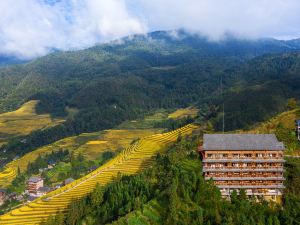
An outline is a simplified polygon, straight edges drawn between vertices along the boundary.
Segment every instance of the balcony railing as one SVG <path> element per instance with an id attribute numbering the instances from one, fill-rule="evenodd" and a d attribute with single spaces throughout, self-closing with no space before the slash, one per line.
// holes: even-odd
<path id="1" fill-rule="evenodd" d="M 281 176 L 275 177 L 270 176 L 268 177 L 230 177 L 226 176 L 228 177 L 205 177 L 205 180 L 208 180 L 213 179 L 215 181 L 237 181 L 254 180 L 262 180 L 266 181 L 267 180 L 284 181 L 285 179 L 285 178 Z"/>
<path id="2" fill-rule="evenodd" d="M 275 192 L 271 192 L 269 191 L 265 193 L 258 192 L 256 191 L 252 191 L 250 188 L 250 191 L 246 191 L 246 195 L 257 196 L 278 196 L 282 195 L 282 192 L 277 189 Z M 221 190 L 221 195 L 229 195 L 227 196 L 231 195 L 231 193 L 228 189 L 226 190 Z"/>
<path id="3" fill-rule="evenodd" d="M 285 187 L 284 185 L 280 184 L 278 185 L 216 185 L 218 188 L 223 189 L 223 188 L 226 189 L 253 189 L 251 188 L 256 189 L 284 189 Z"/>
<path id="4" fill-rule="evenodd" d="M 273 163 L 271 162 L 278 163 L 284 163 L 285 161 L 285 160 L 281 158 L 282 159 L 269 159 L 271 158 L 263 159 L 259 159 L 255 158 L 255 159 L 234 158 L 230 159 L 231 158 L 221 159 L 207 159 L 207 158 L 202 160 L 203 163 L 212 163 L 217 162 L 221 163 L 234 162 L 243 162 L 248 163 L 246 162 L 257 163 L 265 163 L 263 162 L 269 163 Z"/>
<path id="5" fill-rule="evenodd" d="M 285 171 L 283 167 L 213 167 L 205 167 L 201 170 L 204 172 L 283 172 Z"/>
<path id="6" fill-rule="evenodd" d="M 281 159 L 284 157 L 282 156 L 253 156 L 249 157 L 243 156 L 206 156 L 205 159 Z"/>

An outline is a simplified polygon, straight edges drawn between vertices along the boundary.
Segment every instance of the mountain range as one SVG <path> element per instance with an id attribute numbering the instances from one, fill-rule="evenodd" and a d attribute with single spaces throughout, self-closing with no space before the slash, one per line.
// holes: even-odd
<path id="1" fill-rule="evenodd" d="M 0 67 L 0 111 L 4 112 L 15 109 L 23 103 L 32 99 L 41 100 L 37 111 L 50 113 L 55 117 L 66 117 L 70 109 L 76 109 L 76 115 L 68 118 L 68 122 L 76 132 L 92 131 L 110 127 L 117 124 L 126 119 L 134 118 L 150 110 L 160 108 L 175 108 L 193 105 L 198 105 L 204 118 L 211 115 L 216 115 L 215 128 L 220 130 L 221 103 L 225 101 L 226 125 L 226 130 L 243 128 L 267 118 L 284 109 L 287 99 L 293 97 L 299 98 L 300 93 L 298 89 L 300 82 L 300 39 L 284 41 L 274 39 L 242 40 L 229 36 L 217 42 L 211 41 L 204 37 L 191 34 L 181 30 L 175 32 L 159 31 L 150 33 L 146 35 L 135 35 L 80 51 L 56 52 L 23 64 Z M 221 95 L 221 86 L 223 86 L 223 95 Z"/>

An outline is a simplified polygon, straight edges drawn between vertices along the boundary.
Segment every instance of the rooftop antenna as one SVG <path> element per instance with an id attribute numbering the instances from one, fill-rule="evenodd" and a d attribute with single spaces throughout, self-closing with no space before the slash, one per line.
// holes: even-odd
<path id="1" fill-rule="evenodd" d="M 220 83 L 221 87 L 221 91 L 222 105 L 222 131 L 224 134 L 225 130 L 225 109 L 224 109 L 225 107 L 223 93 L 223 72 L 221 75 L 221 79 Z"/>

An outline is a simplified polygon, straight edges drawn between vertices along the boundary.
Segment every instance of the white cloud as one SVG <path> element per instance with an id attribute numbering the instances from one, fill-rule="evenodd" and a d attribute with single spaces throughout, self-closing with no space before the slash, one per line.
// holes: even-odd
<path id="1" fill-rule="evenodd" d="M 60 1 L 55 4 L 50 4 L 37 0 L 0 0 L 0 54 L 15 55 L 21 58 L 31 58 L 46 54 L 52 49 L 57 49 L 64 50 L 85 48 L 93 45 L 96 43 L 110 40 L 134 33 L 141 33 L 147 30 L 145 25 L 129 13 L 123 0 L 76 0 Z"/>
<path id="2" fill-rule="evenodd" d="M 153 29 L 174 29 L 179 27 L 188 29 L 188 30 L 201 33 L 207 35 L 213 39 L 218 39 L 222 37 L 225 32 L 230 32 L 239 36 L 248 38 L 267 37 L 295 37 L 300 35 L 300 0 L 150 0 L 126 0 L 129 2 L 143 12 L 145 18 Z"/>
<path id="3" fill-rule="evenodd" d="M 221 39 L 226 32 L 230 32 L 240 37 L 247 38 L 267 37 L 288 38 L 300 36 L 300 0 L 295 0 L 0 0 L 0 54 L 7 54 L 25 58 L 31 58 L 47 54 L 52 49 L 69 50 L 89 47 L 97 43 L 111 40 L 136 33 L 144 33 L 150 30 L 168 30 L 184 28 L 192 32 L 204 34 L 215 40 Z"/>

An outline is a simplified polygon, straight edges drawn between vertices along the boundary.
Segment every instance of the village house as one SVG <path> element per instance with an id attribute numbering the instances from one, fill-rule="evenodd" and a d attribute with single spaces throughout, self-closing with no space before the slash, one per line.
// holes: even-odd
<path id="1" fill-rule="evenodd" d="M 66 185 L 71 183 L 75 180 L 72 178 L 66 178 L 68 179 L 64 180 L 63 185 Z"/>
<path id="2" fill-rule="evenodd" d="M 33 177 L 29 178 L 29 179 L 26 184 L 26 193 L 30 195 L 37 195 L 37 192 L 39 188 L 44 186 L 43 179 L 40 177 Z"/>
<path id="3" fill-rule="evenodd" d="M 39 197 L 46 195 L 47 193 L 51 191 L 51 188 L 46 186 L 38 188 L 36 196 L 37 195 Z"/>
<path id="4" fill-rule="evenodd" d="M 0 206 L 3 205 L 8 198 L 8 195 L 6 190 L 4 189 L 0 189 Z"/>
<path id="5" fill-rule="evenodd" d="M 99 167 L 95 165 L 93 167 L 92 165 L 89 169 L 89 172 L 93 172 L 94 171 Z"/>
<path id="6" fill-rule="evenodd" d="M 220 189 L 222 196 L 229 197 L 233 190 L 237 190 L 244 189 L 247 196 L 261 196 L 268 200 L 272 200 L 276 201 L 281 199 L 282 191 L 284 188 L 283 166 L 284 162 L 283 155 L 284 147 L 283 143 L 279 142 L 274 134 L 205 134 L 203 145 L 199 148 L 203 163 L 203 173 L 206 181 L 212 179 L 215 185 Z"/>
<path id="7" fill-rule="evenodd" d="M 55 161 L 51 160 L 49 160 L 48 163 L 48 169 L 50 169 L 54 168 L 56 164 Z"/>
<path id="8" fill-rule="evenodd" d="M 56 184 L 54 188 L 55 189 L 61 188 L 63 185 L 61 184 Z"/>

